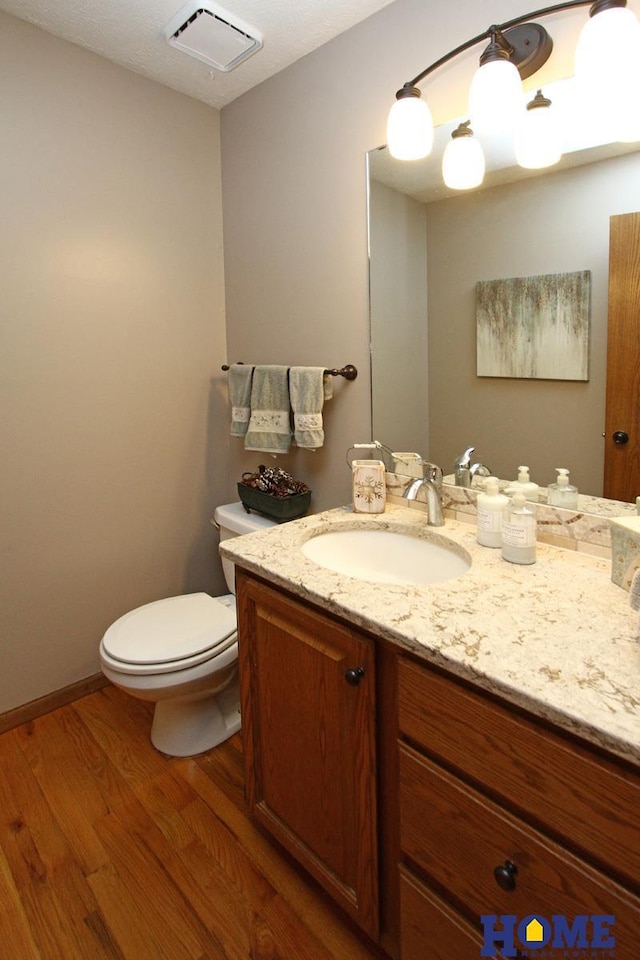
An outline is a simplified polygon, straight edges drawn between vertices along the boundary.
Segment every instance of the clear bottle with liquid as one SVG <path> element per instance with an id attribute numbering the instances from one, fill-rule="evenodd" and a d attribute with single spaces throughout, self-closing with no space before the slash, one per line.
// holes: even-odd
<path id="1" fill-rule="evenodd" d="M 577 509 L 578 505 L 578 488 L 570 483 L 569 472 L 567 468 L 555 468 L 558 475 L 556 483 L 549 485 L 548 490 L 548 505 L 562 507 L 572 509 Z"/>
<path id="2" fill-rule="evenodd" d="M 516 492 L 507 508 L 502 527 L 502 558 L 510 562 L 520 564 L 533 564 L 536 560 L 537 523 L 533 509 L 527 505 L 524 495 Z"/>
<path id="3" fill-rule="evenodd" d="M 484 491 L 477 494 L 477 542 L 484 546 L 498 548 L 502 546 L 502 525 L 505 510 L 509 503 L 509 498 L 500 492 L 498 478 L 489 476 L 484 483 Z"/>

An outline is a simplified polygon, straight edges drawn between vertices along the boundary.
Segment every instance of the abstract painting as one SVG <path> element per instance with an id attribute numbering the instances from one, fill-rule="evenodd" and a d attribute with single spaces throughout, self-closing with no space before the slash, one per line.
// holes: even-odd
<path id="1" fill-rule="evenodd" d="M 480 281 L 476 283 L 477 375 L 484 377 L 527 378 L 588 381 L 589 330 L 590 320 L 590 270 L 569 273 Z"/>

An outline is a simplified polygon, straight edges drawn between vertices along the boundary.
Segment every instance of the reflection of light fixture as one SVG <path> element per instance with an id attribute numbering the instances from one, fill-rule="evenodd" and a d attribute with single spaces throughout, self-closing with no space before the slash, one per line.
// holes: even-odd
<path id="1" fill-rule="evenodd" d="M 521 167 L 531 169 L 541 169 L 559 162 L 562 154 L 559 131 L 551 109 L 551 101 L 538 90 L 534 98 L 529 102 L 516 130 L 514 140 L 516 160 Z"/>
<path id="2" fill-rule="evenodd" d="M 469 115 L 476 131 L 482 137 L 498 126 L 508 124 L 511 134 L 515 130 L 514 96 L 520 80 L 532 76 L 549 58 L 554 43 L 543 26 L 527 22 L 527 17 L 543 17 L 575 7 L 589 6 L 590 18 L 583 29 L 576 53 L 576 75 L 581 78 L 582 87 L 589 90 L 589 103 L 612 119 L 613 139 L 622 132 L 624 119 L 631 113 L 629 102 L 640 94 L 640 23 L 623 0 L 567 0 L 562 3 L 520 16 L 500 25 L 491 26 L 484 32 L 460 45 L 433 63 L 398 91 L 388 126 L 388 147 L 392 156 L 401 159 L 418 159 L 428 155 L 432 147 L 433 133 L 430 110 L 420 112 L 420 136 L 410 133 L 420 101 L 419 83 L 441 66 L 478 43 L 488 39 L 490 43 L 483 53 L 470 90 Z M 550 116 L 546 104 L 529 111 L 536 123 Z M 419 144 L 410 152 L 403 144 L 412 139 Z"/>
<path id="3" fill-rule="evenodd" d="M 444 152 L 442 164 L 443 180 L 448 187 L 461 190 L 474 188 L 480 185 L 484 179 L 485 165 L 484 154 L 479 143 L 474 137 L 470 125 L 470 121 L 466 121 L 458 126 L 452 133 Z"/>

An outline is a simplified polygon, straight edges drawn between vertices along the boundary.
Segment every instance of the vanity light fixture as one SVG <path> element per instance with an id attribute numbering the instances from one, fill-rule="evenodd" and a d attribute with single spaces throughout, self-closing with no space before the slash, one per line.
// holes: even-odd
<path id="1" fill-rule="evenodd" d="M 516 160 L 521 167 L 529 169 L 539 169 L 551 166 L 560 160 L 562 153 L 559 130 L 551 108 L 552 101 L 543 95 L 542 90 L 538 90 L 534 98 L 527 104 L 526 109 L 519 120 L 515 133 L 514 141 Z"/>
<path id="2" fill-rule="evenodd" d="M 485 168 L 485 160 L 482 148 L 478 140 L 474 136 L 474 132 L 470 127 L 470 120 L 460 124 L 452 133 L 443 155 L 442 166 L 443 181 L 449 188 L 462 190 L 475 188 L 481 184 L 484 178 Z"/>
<path id="3" fill-rule="evenodd" d="M 387 145 L 392 157 L 405 160 L 420 159 L 429 155 L 433 144 L 433 123 L 431 111 L 422 99 L 418 85 L 445 63 L 484 40 L 491 41 L 480 57 L 480 63 L 471 83 L 469 98 L 469 120 L 480 138 L 508 129 L 512 136 L 518 128 L 519 152 L 527 166 L 542 167 L 558 161 L 559 139 L 551 121 L 551 102 L 540 93 L 528 106 L 525 118 L 521 81 L 535 74 L 547 61 L 553 48 L 553 41 L 544 27 L 527 19 L 544 17 L 576 7 L 589 6 L 589 19 L 582 30 L 575 54 L 576 83 L 583 97 L 587 98 L 591 110 L 609 117 L 612 141 L 628 135 L 630 116 L 635 116 L 637 99 L 640 92 L 640 22 L 623 0 L 569 0 L 525 14 L 499 25 L 492 25 L 484 32 L 460 45 L 434 62 L 400 89 L 390 112 L 387 127 Z M 535 158 L 531 152 L 531 142 L 546 137 Z M 457 137 L 461 144 L 471 141 L 469 132 Z"/>
<path id="4" fill-rule="evenodd" d="M 472 79 L 469 91 L 469 113 L 473 121 L 475 129 L 480 133 L 491 135 L 512 129 L 519 109 L 522 93 L 521 77 L 514 59 L 515 49 L 500 30 L 496 27 L 491 27 L 491 43 L 480 57 L 480 64 Z M 550 39 L 545 30 L 543 40 L 546 45 L 544 49 L 544 61 L 550 53 Z"/>

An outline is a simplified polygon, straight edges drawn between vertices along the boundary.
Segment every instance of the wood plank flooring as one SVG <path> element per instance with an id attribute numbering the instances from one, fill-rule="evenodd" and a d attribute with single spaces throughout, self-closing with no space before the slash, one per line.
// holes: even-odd
<path id="1" fill-rule="evenodd" d="M 380 954 L 365 944 L 320 891 L 249 821 L 244 800 L 241 733 L 206 755 L 191 759 L 169 759 L 156 752 L 149 740 L 151 707 L 110 686 L 0 735 L 0 960 L 261 960 L 367 960 Z"/>

